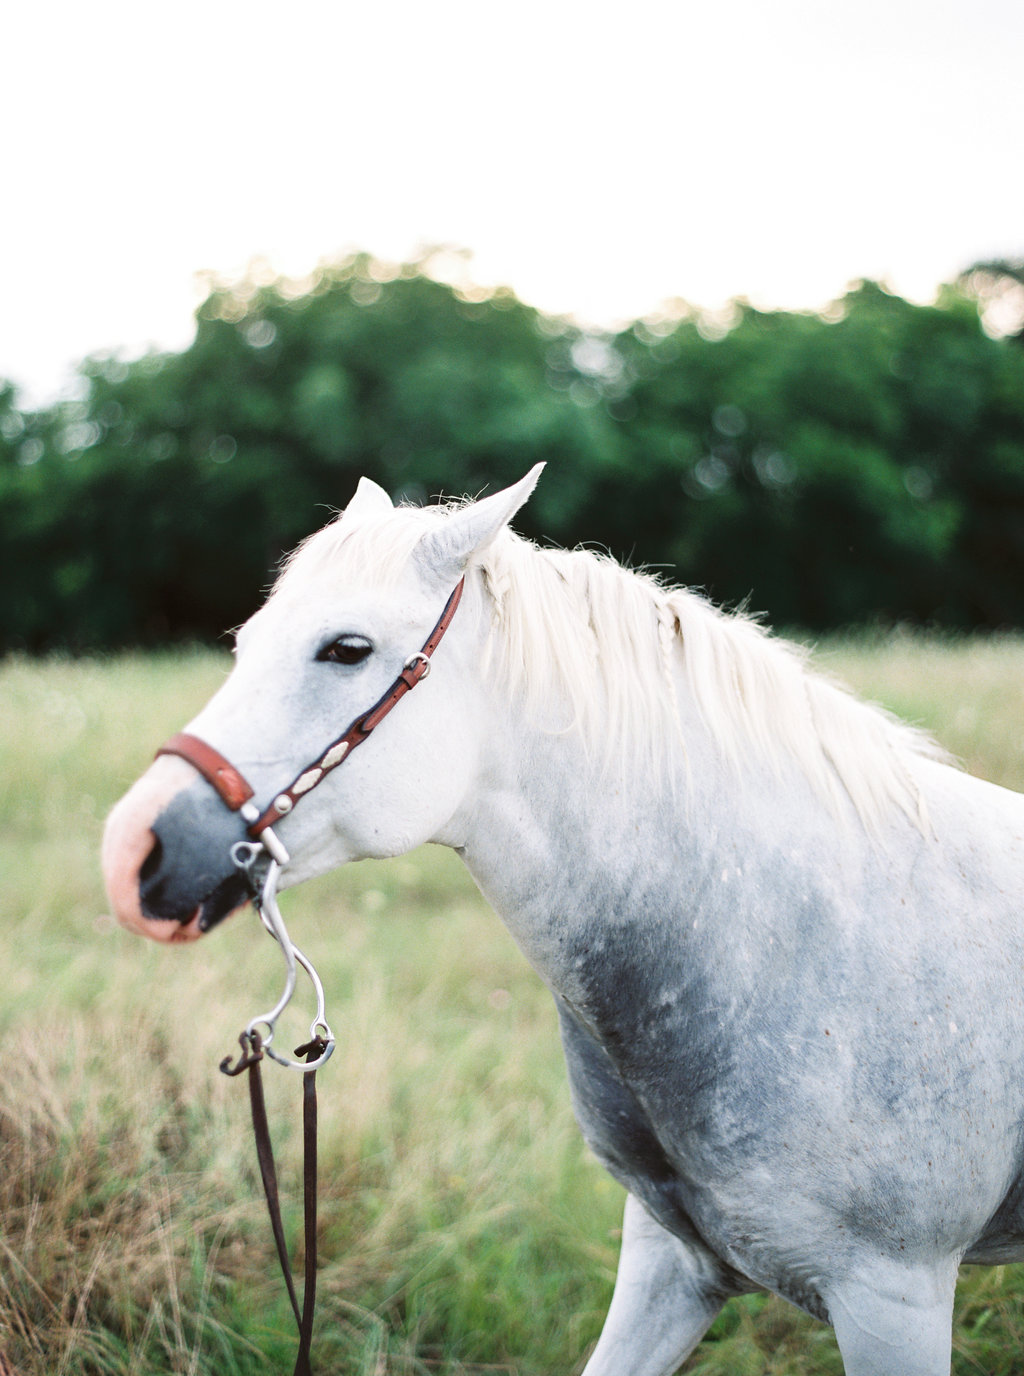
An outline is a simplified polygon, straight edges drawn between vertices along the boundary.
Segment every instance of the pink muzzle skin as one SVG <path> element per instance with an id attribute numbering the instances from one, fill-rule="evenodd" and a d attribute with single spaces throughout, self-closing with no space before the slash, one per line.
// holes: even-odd
<path id="1" fill-rule="evenodd" d="M 199 924 L 200 908 L 185 923 L 149 916 L 141 907 L 140 872 L 156 841 L 153 824 L 175 796 L 195 781 L 195 772 L 182 761 L 168 758 L 156 762 L 115 806 L 108 818 L 103 838 L 101 862 L 106 888 L 114 914 L 123 927 L 162 943 L 191 941 L 201 935 Z"/>

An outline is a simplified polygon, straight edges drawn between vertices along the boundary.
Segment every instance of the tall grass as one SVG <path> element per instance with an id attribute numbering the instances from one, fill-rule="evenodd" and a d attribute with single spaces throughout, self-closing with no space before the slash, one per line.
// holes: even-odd
<path id="1" fill-rule="evenodd" d="M 248 1018 L 279 992 L 280 958 L 249 913 L 238 915 L 197 946 L 160 950 L 120 932 L 106 915 L 96 856 L 104 812 L 142 769 L 153 746 L 188 718 L 226 671 L 222 657 L 200 653 L 174 658 L 125 656 L 107 661 L 8 661 L 0 667 L 0 1361 L 22 1376 L 237 1376 L 291 1369 L 295 1344 L 259 1193 L 244 1090 L 215 1069 Z M 285 895 L 288 924 L 323 973 L 340 1049 L 321 1075 L 321 1298 L 315 1349 L 317 1370 L 355 1376 L 420 1376 L 486 1370 L 533 1376 L 578 1371 L 600 1328 L 616 1265 L 622 1194 L 588 1156 L 572 1123 L 551 1001 L 451 854 L 432 847 L 391 863 L 357 865 Z M 946 642 L 901 638 L 827 645 L 826 662 L 871 695 L 929 726 L 978 773 L 1024 787 L 1021 641 Z M 686 1369 L 693 1376 L 822 1376 L 842 1370 L 831 1332 L 776 1300 L 752 1296 L 729 1306 Z M 954 1372 L 1007 1376 L 1022 1369 L 1024 1282 L 1015 1267 L 967 1273 L 961 1287 Z M 297 1076 L 270 1067 L 266 1076 L 292 1247 L 301 1252 Z M 293 1045 L 306 1032 L 296 1014 Z"/>

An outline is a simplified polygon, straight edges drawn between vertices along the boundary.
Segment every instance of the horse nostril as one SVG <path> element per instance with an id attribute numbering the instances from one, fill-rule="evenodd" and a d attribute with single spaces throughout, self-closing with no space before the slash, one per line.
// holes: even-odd
<path id="1" fill-rule="evenodd" d="M 159 838 L 154 835 L 154 844 L 139 870 L 140 886 L 148 883 L 160 869 L 163 853 L 163 846 Z"/>

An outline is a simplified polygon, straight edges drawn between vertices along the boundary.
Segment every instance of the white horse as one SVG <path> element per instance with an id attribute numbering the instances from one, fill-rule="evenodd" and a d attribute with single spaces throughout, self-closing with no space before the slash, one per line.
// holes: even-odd
<path id="1" fill-rule="evenodd" d="M 695 1347 L 726 1298 L 759 1287 L 833 1324 L 848 1376 L 944 1376 L 950 1370 L 951 1306 L 960 1262 L 1000 1263 L 1024 1257 L 1024 921 L 1024 799 L 952 769 L 928 740 L 811 672 L 798 651 L 702 600 L 593 555 L 534 548 L 506 527 L 537 481 L 538 468 L 514 487 L 473 504 L 396 510 L 382 489 L 363 479 L 346 512 L 296 551 L 263 607 L 238 634 L 236 668 L 188 729 L 241 769 L 264 809 L 350 721 L 376 701 L 427 635 L 461 577 L 466 591 L 427 678 L 367 743 L 278 822 L 290 884 L 357 858 L 395 856 L 429 840 L 454 847 L 557 1001 L 575 1112 L 589 1146 L 628 1191 L 619 1271 L 610 1313 L 584 1376 L 669 1376 Z M 246 899 L 228 852 L 246 826 L 188 762 L 160 757 L 112 812 L 104 845 L 110 899 L 125 925 L 160 939 L 193 938 Z"/>

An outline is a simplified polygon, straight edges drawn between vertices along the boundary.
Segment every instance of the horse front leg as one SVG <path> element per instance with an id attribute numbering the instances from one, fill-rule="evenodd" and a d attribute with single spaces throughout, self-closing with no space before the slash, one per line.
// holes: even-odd
<path id="1" fill-rule="evenodd" d="M 855 1275 L 830 1286 L 826 1299 L 847 1376 L 950 1376 L 952 1311 L 957 1272 L 956 1263 L 948 1259 L 933 1265 L 915 1267 L 878 1259 Z"/>
<path id="2" fill-rule="evenodd" d="M 670 1376 L 695 1348 L 726 1298 L 710 1260 L 659 1225 L 632 1195 L 626 1195 L 620 1260 L 613 1297 L 600 1339 L 582 1376 Z"/>

